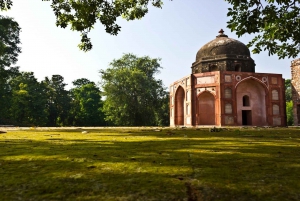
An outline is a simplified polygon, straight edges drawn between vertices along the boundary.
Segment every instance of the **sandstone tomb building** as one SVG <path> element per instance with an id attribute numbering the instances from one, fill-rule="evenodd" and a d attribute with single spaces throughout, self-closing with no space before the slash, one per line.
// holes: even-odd
<path id="1" fill-rule="evenodd" d="M 204 45 L 196 54 L 196 59 L 191 68 L 193 73 L 173 83 L 170 87 L 170 126 L 201 126 L 205 125 L 224 126 L 286 126 L 285 91 L 284 79 L 281 74 L 259 73 L 255 73 L 255 63 L 251 57 L 250 52 L 246 45 L 237 40 L 230 38 L 220 29 L 219 35 L 213 40 Z"/>

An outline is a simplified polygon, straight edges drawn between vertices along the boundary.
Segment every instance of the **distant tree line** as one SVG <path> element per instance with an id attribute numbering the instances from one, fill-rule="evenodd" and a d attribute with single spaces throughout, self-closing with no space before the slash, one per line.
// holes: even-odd
<path id="1" fill-rule="evenodd" d="M 0 15 L 0 124 L 10 124 L 20 126 L 103 126 L 107 125 L 124 126 L 160 126 L 169 125 L 169 96 L 163 85 L 161 80 L 154 78 L 161 67 L 159 63 L 160 59 L 152 59 L 148 57 L 138 57 L 132 54 L 124 54 L 122 58 L 112 61 L 108 70 L 100 70 L 102 93 L 99 87 L 93 82 L 87 79 L 83 78 L 73 81 L 73 88 L 67 91 L 63 76 L 59 75 L 52 75 L 52 77 L 46 77 L 40 82 L 36 79 L 33 72 L 23 72 L 19 71 L 19 67 L 11 67 L 17 62 L 17 58 L 21 51 L 19 34 L 21 30 L 18 23 L 14 19 Z"/>
<path id="2" fill-rule="evenodd" d="M 0 78 L 0 125 L 31 126 L 113 126 L 137 126 L 150 125 L 154 126 L 159 125 L 168 125 L 168 115 L 169 113 L 167 92 L 161 87 L 161 83 L 148 83 L 144 80 L 140 80 L 139 73 L 143 78 L 143 72 L 133 72 L 138 74 L 136 79 L 126 74 L 121 75 L 115 78 L 118 83 L 113 83 L 105 84 L 105 92 L 101 92 L 99 87 L 93 82 L 84 78 L 78 79 L 72 82 L 74 87 L 68 90 L 66 88 L 67 85 L 61 75 L 53 75 L 39 82 L 33 72 L 20 72 L 18 67 L 12 67 L 5 69 L 1 67 Z M 151 86 L 154 91 L 148 92 L 149 89 L 142 87 L 146 84 L 158 86 Z M 132 83 L 122 83 L 123 79 L 129 79 Z M 109 91 L 109 87 L 115 87 L 115 91 Z M 121 86 L 128 87 L 125 91 Z M 102 99 L 103 93 L 106 98 Z M 157 98 L 156 89 L 159 96 Z M 138 84 L 134 82 L 140 81 Z"/>
<path id="3" fill-rule="evenodd" d="M 10 68 L 1 72 L 0 105 L 0 124 L 8 124 L 20 126 L 104 126 L 105 124 L 104 115 L 102 111 L 103 102 L 101 99 L 100 91 L 96 84 L 86 79 L 78 79 L 73 82 L 74 88 L 67 90 L 65 88 L 64 78 L 60 75 L 54 75 L 50 78 L 47 77 L 40 82 L 36 79 L 33 72 L 20 72 L 18 68 Z"/>

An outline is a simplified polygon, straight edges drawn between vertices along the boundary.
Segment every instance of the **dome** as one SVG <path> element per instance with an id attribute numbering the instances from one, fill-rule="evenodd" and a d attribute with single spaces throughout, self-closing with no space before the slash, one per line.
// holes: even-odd
<path id="1" fill-rule="evenodd" d="M 250 52 L 246 45 L 239 41 L 231 38 L 224 34 L 224 31 L 221 29 L 218 36 L 213 40 L 204 45 L 197 53 L 196 57 L 196 61 L 192 65 L 192 74 L 201 73 L 211 72 L 216 71 L 230 71 L 251 72 L 255 72 L 255 64 L 254 60 L 250 57 Z"/>
<path id="2" fill-rule="evenodd" d="M 239 41 L 231 38 L 227 38 L 229 37 L 223 33 L 225 32 L 221 29 L 218 36 L 213 40 L 209 42 L 202 47 L 200 49 L 197 53 L 196 57 L 196 61 L 202 60 L 203 58 L 210 57 L 218 55 L 238 55 L 249 56 L 250 58 L 250 52 L 246 45 Z"/>

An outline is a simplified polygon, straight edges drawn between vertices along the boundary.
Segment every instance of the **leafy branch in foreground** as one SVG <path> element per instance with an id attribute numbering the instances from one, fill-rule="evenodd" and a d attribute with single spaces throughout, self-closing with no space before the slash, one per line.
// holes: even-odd
<path id="1" fill-rule="evenodd" d="M 228 28 L 235 32 L 239 37 L 246 34 L 255 34 L 254 38 L 249 42 L 248 46 L 253 46 L 253 53 L 259 53 L 264 50 L 268 51 L 270 55 L 277 55 L 280 59 L 293 57 L 293 58 L 297 57 L 300 52 L 300 1 L 298 0 L 225 0 L 233 6 L 228 9 L 228 16 L 232 18 L 228 22 Z"/>
<path id="2" fill-rule="evenodd" d="M 147 14 L 149 4 L 155 7 L 160 8 L 162 7 L 162 0 L 113 0 L 115 1 L 107 0 L 52 0 L 51 6 L 56 17 L 56 24 L 58 27 L 65 28 L 70 25 L 71 30 L 81 32 L 81 41 L 79 45 L 78 45 L 80 49 L 84 51 L 88 51 L 92 49 L 92 44 L 88 34 L 97 22 L 98 21 L 104 25 L 106 32 L 113 35 L 117 35 L 121 28 L 116 21 L 118 17 L 122 17 L 127 20 L 131 20 L 140 19 Z M 0 0 L 0 10 L 6 10 L 10 9 L 13 4 L 12 0 Z M 51 0 L 42 0 L 45 1 L 49 1 Z"/>

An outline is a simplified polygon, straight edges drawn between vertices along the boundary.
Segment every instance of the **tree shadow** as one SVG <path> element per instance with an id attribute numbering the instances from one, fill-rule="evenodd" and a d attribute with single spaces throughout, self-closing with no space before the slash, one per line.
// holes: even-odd
<path id="1" fill-rule="evenodd" d="M 285 134 L 276 134 L 277 138 L 271 136 L 275 132 L 252 132 L 251 137 L 235 132 L 218 133 L 200 132 L 196 130 L 190 131 L 179 131 L 172 135 L 168 135 L 168 131 L 154 132 L 146 132 L 139 131 L 111 136 L 111 141 L 101 137 L 110 137 L 111 133 L 98 134 L 97 131 L 89 134 L 94 136 L 84 139 L 47 138 L 39 141 L 32 139 L 0 139 L 0 173 L 3 177 L 0 183 L 0 197 L 4 200 L 16 200 L 20 199 L 31 200 L 299 200 L 299 191 L 300 187 L 298 174 L 300 169 L 299 136 L 292 131 L 288 138 Z"/>

